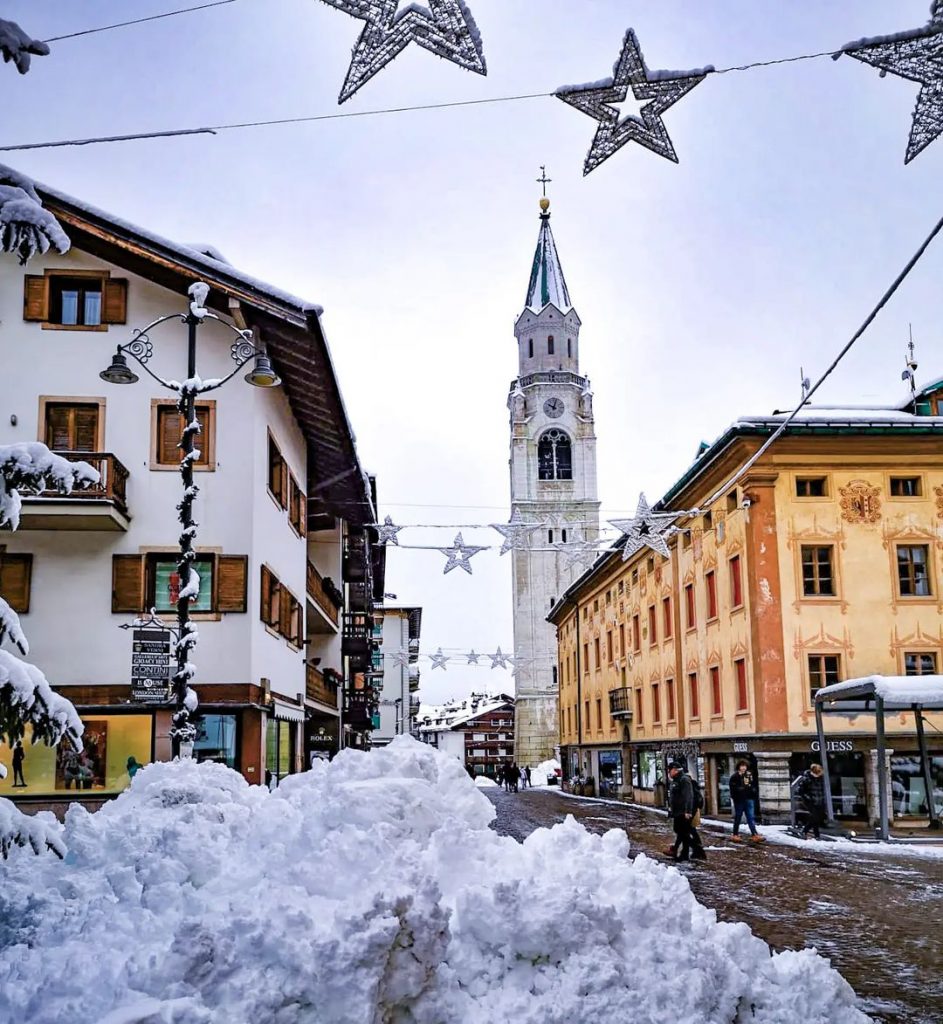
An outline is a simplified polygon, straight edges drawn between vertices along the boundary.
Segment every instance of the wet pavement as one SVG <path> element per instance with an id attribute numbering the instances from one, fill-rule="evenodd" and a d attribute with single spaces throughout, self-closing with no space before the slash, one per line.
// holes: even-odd
<path id="1" fill-rule="evenodd" d="M 708 861 L 680 866 L 699 901 L 715 910 L 720 920 L 747 922 L 754 932 L 776 949 L 815 946 L 844 975 L 859 995 L 861 1008 L 882 1024 L 943 1024 L 943 860 L 852 853 L 839 855 L 773 844 L 733 843 L 723 830 L 702 825 L 701 834 L 708 851 Z M 572 798 L 552 789 L 508 794 L 496 788 L 482 790 L 498 808 L 494 829 L 521 841 L 537 827 L 554 825 L 570 813 L 594 833 L 620 827 L 628 833 L 634 855 L 640 851 L 659 858 L 672 837 L 666 817 L 626 805 Z"/>

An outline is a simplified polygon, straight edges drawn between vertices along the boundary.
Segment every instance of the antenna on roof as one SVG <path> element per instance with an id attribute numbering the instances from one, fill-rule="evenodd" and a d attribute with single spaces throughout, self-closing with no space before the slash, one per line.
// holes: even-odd
<path id="1" fill-rule="evenodd" d="M 807 398 L 808 394 L 811 389 L 811 381 L 809 377 L 805 375 L 804 368 L 800 366 L 800 377 L 802 396 L 803 403 Z"/>
<path id="2" fill-rule="evenodd" d="M 909 382 L 911 391 L 913 410 L 915 416 L 917 411 L 917 393 L 915 375 L 918 365 L 915 359 L 915 349 L 912 332 L 912 323 L 909 326 L 909 342 L 907 348 L 908 353 L 905 357 L 905 369 L 900 376 L 903 381 Z"/>

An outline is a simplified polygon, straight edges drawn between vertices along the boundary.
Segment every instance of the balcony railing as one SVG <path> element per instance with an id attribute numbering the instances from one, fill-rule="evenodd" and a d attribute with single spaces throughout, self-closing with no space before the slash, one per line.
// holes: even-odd
<path id="1" fill-rule="evenodd" d="M 111 453 L 93 453 L 62 451 L 53 452 L 71 462 L 85 461 L 101 474 L 99 483 L 84 487 L 77 487 L 67 496 L 61 495 L 57 490 L 43 491 L 41 497 L 48 498 L 65 498 L 69 500 L 111 500 L 122 513 L 127 513 L 127 505 L 126 488 L 128 472 L 121 462 Z"/>
<path id="2" fill-rule="evenodd" d="M 617 688 L 609 691 L 610 715 L 615 718 L 631 719 L 633 717 L 632 700 L 632 690 L 628 688 Z"/>
<path id="3" fill-rule="evenodd" d="M 306 695 L 308 699 L 314 700 L 333 708 L 338 706 L 338 675 L 330 671 L 324 672 L 311 665 L 306 665 Z"/>
<path id="4" fill-rule="evenodd" d="M 368 616 L 361 614 L 345 614 L 343 618 L 342 639 L 342 652 L 345 656 L 365 660 L 368 665 L 371 661 L 372 647 L 372 622 Z"/>
<path id="5" fill-rule="evenodd" d="M 334 586 L 329 580 L 325 580 L 314 565 L 308 560 L 307 567 L 307 594 L 316 605 L 335 626 L 339 625 L 340 620 L 339 616 L 343 603 L 342 597 Z"/>

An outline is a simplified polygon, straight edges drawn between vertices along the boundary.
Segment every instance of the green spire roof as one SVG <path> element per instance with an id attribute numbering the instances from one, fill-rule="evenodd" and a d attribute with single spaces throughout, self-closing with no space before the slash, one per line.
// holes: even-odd
<path id="1" fill-rule="evenodd" d="M 525 306 L 536 313 L 541 312 L 548 304 L 552 304 L 564 314 L 572 308 L 565 280 L 550 226 L 550 215 L 548 211 L 541 214 L 541 224 Z"/>

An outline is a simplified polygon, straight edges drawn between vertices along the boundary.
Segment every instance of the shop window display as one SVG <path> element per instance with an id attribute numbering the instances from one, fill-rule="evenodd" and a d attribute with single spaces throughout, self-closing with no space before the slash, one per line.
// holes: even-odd
<path id="1" fill-rule="evenodd" d="M 198 733 L 194 746 L 194 756 L 197 761 L 210 761 L 222 764 L 234 769 L 238 768 L 237 739 L 237 716 L 232 714 L 208 714 L 201 717 L 197 724 Z"/>
<path id="2" fill-rule="evenodd" d="M 891 780 L 893 812 L 896 817 L 910 817 L 929 818 L 929 805 L 921 760 L 918 753 L 891 756 Z M 943 756 L 930 756 L 930 772 L 936 809 L 938 813 L 943 813 Z"/>
<path id="3" fill-rule="evenodd" d="M 7 778 L 0 780 L 0 796 L 47 796 L 73 793 L 78 796 L 85 794 L 116 794 L 125 789 L 138 769 L 152 760 L 153 740 L 153 717 L 149 715 L 108 715 L 104 716 L 80 716 L 85 727 L 81 750 L 76 750 L 66 741 L 53 748 L 41 743 L 32 744 L 28 728 L 17 757 L 18 772 L 11 771 L 14 752 L 5 743 L 0 743 L 0 761 L 8 767 Z"/>
<path id="4" fill-rule="evenodd" d="M 617 751 L 600 751 L 598 756 L 599 764 L 599 786 L 600 796 L 614 796 L 618 794 L 619 789 L 622 785 L 623 778 L 621 753 Z"/>
<path id="5" fill-rule="evenodd" d="M 833 753 L 828 755 L 829 778 L 835 817 L 840 818 L 862 820 L 867 818 L 867 809 L 865 783 L 865 755 L 859 752 Z M 821 763 L 821 758 L 818 754 L 808 753 L 797 753 L 790 756 L 790 777 L 793 782 L 814 763 Z"/>

